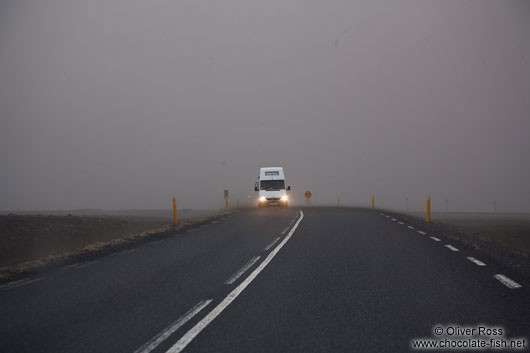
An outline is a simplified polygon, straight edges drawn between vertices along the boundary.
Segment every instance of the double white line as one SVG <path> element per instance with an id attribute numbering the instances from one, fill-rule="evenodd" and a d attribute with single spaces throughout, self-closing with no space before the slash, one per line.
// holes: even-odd
<path id="1" fill-rule="evenodd" d="M 303 212 L 300 210 L 300 217 L 287 235 L 279 245 L 273 250 L 269 254 L 249 276 L 231 292 L 213 309 L 201 320 L 178 340 L 166 353 L 179 353 L 205 328 L 219 315 L 235 300 L 273 259 L 283 246 L 287 243 L 294 233 L 304 216 Z"/>

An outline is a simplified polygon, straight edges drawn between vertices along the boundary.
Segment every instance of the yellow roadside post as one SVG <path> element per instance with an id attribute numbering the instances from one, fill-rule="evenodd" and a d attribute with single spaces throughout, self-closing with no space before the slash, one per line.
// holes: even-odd
<path id="1" fill-rule="evenodd" d="M 311 199 L 310 201 L 312 194 L 310 191 L 306 191 L 304 195 L 306 199 L 306 204 L 309 205 L 311 204 Z"/>
<path id="2" fill-rule="evenodd" d="M 430 196 L 428 196 L 426 203 L 426 222 L 430 222 Z"/>
<path id="3" fill-rule="evenodd" d="M 173 221 L 175 225 L 178 223 L 177 208 L 176 199 L 174 198 L 172 198 L 173 206 Z"/>
<path id="4" fill-rule="evenodd" d="M 341 205 L 340 198 L 337 199 L 337 205 L 339 209 Z"/>
<path id="5" fill-rule="evenodd" d="M 228 201 L 229 193 L 227 189 L 224 190 L 225 207 L 228 212 L 229 209 L 229 203 Z"/>
<path id="6" fill-rule="evenodd" d="M 372 194 L 371 199 L 371 208 L 374 209 L 375 203 L 374 194 Z"/>

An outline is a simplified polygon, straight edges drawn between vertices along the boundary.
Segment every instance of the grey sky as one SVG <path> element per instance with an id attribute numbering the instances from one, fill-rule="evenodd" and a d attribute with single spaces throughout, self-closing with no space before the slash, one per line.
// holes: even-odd
<path id="1" fill-rule="evenodd" d="M 181 207 L 222 207 L 222 188 L 229 187 L 233 199 L 254 196 L 253 187 L 260 166 L 284 166 L 295 200 L 301 202 L 306 188 L 314 192 L 315 202 L 334 203 L 338 195 L 348 204 L 368 205 L 372 191 L 379 206 L 404 208 L 406 196 L 412 209 L 422 209 L 426 195 L 432 195 L 434 210 L 444 210 L 447 197 L 452 211 L 490 211 L 496 198 L 499 211 L 530 211 L 530 1 L 204 1 L 159 1 L 3 0 L 0 9 L 0 209 L 137 208 L 169 208 L 171 196 L 176 195 Z"/>

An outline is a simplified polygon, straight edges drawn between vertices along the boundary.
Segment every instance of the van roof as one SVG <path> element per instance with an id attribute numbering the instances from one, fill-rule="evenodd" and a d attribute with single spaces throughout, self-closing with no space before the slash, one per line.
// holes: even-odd
<path id="1" fill-rule="evenodd" d="M 283 168 L 281 167 L 263 167 L 261 168 L 260 169 L 260 174 L 259 179 L 262 180 L 285 180 Z"/>

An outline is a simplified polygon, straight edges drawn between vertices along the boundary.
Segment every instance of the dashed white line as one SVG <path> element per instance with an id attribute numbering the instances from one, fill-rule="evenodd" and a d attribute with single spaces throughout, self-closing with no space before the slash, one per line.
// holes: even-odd
<path id="1" fill-rule="evenodd" d="M 487 265 L 483 262 L 473 257 L 468 256 L 467 259 L 472 262 L 479 266 L 485 266 Z"/>
<path id="2" fill-rule="evenodd" d="M 281 233 L 283 236 L 289 229 L 289 227 L 286 227 Z"/>
<path id="3" fill-rule="evenodd" d="M 268 246 L 263 249 L 266 251 L 267 251 L 275 245 L 280 239 L 280 237 L 278 237 L 272 241 Z"/>
<path id="4" fill-rule="evenodd" d="M 42 277 L 38 277 L 40 278 L 28 279 L 24 279 L 11 282 L 8 283 L 1 286 L 0 285 L 0 290 L 4 291 L 7 290 L 25 285 L 38 281 L 42 279 Z"/>
<path id="5" fill-rule="evenodd" d="M 459 249 L 451 245 L 447 244 L 444 246 L 446 247 L 452 251 L 457 252 L 459 251 Z"/>
<path id="6" fill-rule="evenodd" d="M 509 278 L 504 275 L 500 274 L 497 274 L 493 276 L 495 278 L 507 287 L 511 289 L 521 288 L 523 286 Z"/>
<path id="7" fill-rule="evenodd" d="M 254 257 L 246 264 L 231 277 L 224 283 L 226 284 L 232 284 L 250 268 L 260 259 L 260 256 L 255 256 L 257 257 Z"/>
<path id="8" fill-rule="evenodd" d="M 187 322 L 197 314 L 203 309 L 210 303 L 212 302 L 212 299 L 208 299 L 200 302 L 191 309 L 185 314 L 165 329 L 155 336 L 149 341 L 135 351 L 134 353 L 149 353 L 161 344 L 165 340 Z"/>
<path id="9" fill-rule="evenodd" d="M 391 220 L 395 222 L 397 220 L 395 218 L 391 218 Z"/>
<path id="10" fill-rule="evenodd" d="M 389 215 L 385 215 L 386 219 L 387 218 L 391 217 Z"/>
<path id="11" fill-rule="evenodd" d="M 419 234 L 426 235 L 427 233 L 422 231 L 418 231 Z"/>
<path id="12" fill-rule="evenodd" d="M 402 225 L 404 225 L 404 223 L 400 221 L 398 223 Z"/>
<path id="13" fill-rule="evenodd" d="M 435 241 L 440 242 L 441 240 L 439 238 L 432 236 L 430 236 L 431 239 Z"/>
<path id="14" fill-rule="evenodd" d="M 256 269 L 231 292 L 211 311 L 200 321 L 175 343 L 166 353 L 178 353 L 185 349 L 186 346 L 205 328 L 233 302 L 246 288 L 273 259 L 283 246 L 287 243 L 294 233 L 300 223 L 304 217 L 303 211 L 300 211 L 300 217 L 286 237 L 283 240 L 259 265 Z"/>
<path id="15" fill-rule="evenodd" d="M 416 229 L 412 226 L 406 226 L 410 229 Z"/>

